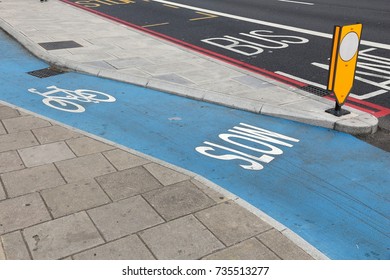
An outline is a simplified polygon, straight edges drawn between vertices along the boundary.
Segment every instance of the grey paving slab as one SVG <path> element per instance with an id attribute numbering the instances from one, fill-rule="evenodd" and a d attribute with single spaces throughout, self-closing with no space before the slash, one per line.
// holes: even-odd
<path id="1" fill-rule="evenodd" d="M 0 135 L 7 134 L 7 132 L 4 127 L 1 121 L 0 122 Z"/>
<path id="2" fill-rule="evenodd" d="M 164 219 L 169 220 L 192 213 L 211 206 L 215 204 L 215 202 L 197 188 L 194 184 L 189 181 L 185 181 L 153 191 L 147 193 L 142 196 L 149 202 Z"/>
<path id="3" fill-rule="evenodd" d="M 3 120 L 3 123 L 8 132 L 8 133 L 12 133 L 24 131 L 29 130 L 36 128 L 43 127 L 51 126 L 50 122 L 47 121 L 36 117 L 34 116 L 19 116 L 21 117 L 17 117 Z"/>
<path id="4" fill-rule="evenodd" d="M 195 84 L 206 83 L 211 81 L 215 79 L 214 78 L 203 71 L 196 70 L 192 71 L 187 71 L 180 73 L 180 76 L 185 79 L 190 81 Z"/>
<path id="5" fill-rule="evenodd" d="M 38 140 L 41 144 L 45 144 L 66 140 L 73 138 L 81 137 L 82 135 L 76 132 L 64 127 L 56 125 L 53 126 L 34 129 L 32 131 Z"/>
<path id="6" fill-rule="evenodd" d="M 180 75 L 199 84 L 204 84 L 208 83 L 212 81 L 218 81 L 231 78 L 242 76 L 242 73 L 229 69 L 224 68 L 217 64 L 211 61 L 198 61 L 198 65 L 202 65 L 203 71 L 189 69 L 189 71 L 184 72 L 180 73 Z"/>
<path id="7" fill-rule="evenodd" d="M 88 211 L 88 213 L 107 241 L 108 240 L 113 240 L 128 235 L 164 222 L 164 221 L 146 201 L 140 196 L 136 196 L 96 208 Z"/>
<path id="8" fill-rule="evenodd" d="M 1 173 L 18 170 L 22 169 L 25 167 L 19 155 L 16 151 L 8 151 L 6 152 L 0 153 L 0 173 Z"/>
<path id="9" fill-rule="evenodd" d="M 77 61 L 80 62 L 93 62 L 97 61 L 114 59 L 116 57 L 114 56 L 104 52 L 96 51 L 95 52 L 82 54 L 71 54 L 63 56 L 64 58 Z"/>
<path id="10" fill-rule="evenodd" d="M 57 142 L 33 147 L 31 147 L 18 150 L 19 154 L 27 168 L 30 167 L 46 164 L 73 158 L 75 157 L 74 153 L 68 147 L 65 142 Z"/>
<path id="11" fill-rule="evenodd" d="M 90 62 L 84 64 L 89 65 L 95 67 L 99 69 L 115 69 L 115 68 L 106 62 L 104 61 L 94 61 Z"/>
<path id="12" fill-rule="evenodd" d="M 232 79 L 245 85 L 255 89 L 263 89 L 268 87 L 272 87 L 275 86 L 266 81 L 262 80 L 259 79 L 252 76 L 246 75 L 241 75 L 243 76 L 235 77 Z"/>
<path id="13" fill-rule="evenodd" d="M 193 180 L 190 181 L 195 185 L 201 190 L 209 197 L 217 203 L 221 203 L 229 200 L 230 198 L 221 193 L 198 181 L 193 179 Z"/>
<path id="14" fill-rule="evenodd" d="M 105 151 L 113 149 L 113 146 L 104 143 L 96 140 L 89 137 L 81 137 L 79 138 L 74 138 L 66 141 L 67 143 L 73 151 L 77 156 L 81 156 L 96 153 Z"/>
<path id="15" fill-rule="evenodd" d="M 0 235 L 17 230 L 33 225 L 46 221 L 51 219 L 51 218 L 39 194 L 35 193 L 11 199 L 0 201 Z"/>
<path id="16" fill-rule="evenodd" d="M 6 190 L 9 196 L 13 197 L 37 191 L 62 185 L 66 183 L 58 171 L 53 164 L 48 164 L 16 171 L 9 172 L 1 175 L 1 178 L 4 184 Z"/>
<path id="17" fill-rule="evenodd" d="M 201 87 L 206 89 L 210 91 L 227 94 L 228 95 L 233 95 L 242 92 L 246 92 L 250 90 L 251 90 L 251 88 L 245 85 L 234 80 L 223 80 L 221 81 L 214 81 L 206 83 L 201 84 Z"/>
<path id="18" fill-rule="evenodd" d="M 151 190 L 157 189 L 163 187 L 147 170 L 141 166 L 109 174 L 95 178 L 105 191 L 113 200 L 117 200 L 133 196 L 147 192 Z"/>
<path id="19" fill-rule="evenodd" d="M 127 83 L 144 87 L 148 84 L 148 76 L 145 77 L 141 72 L 136 73 L 134 76 L 130 75 L 126 72 L 127 73 L 123 73 L 118 71 L 104 70 L 100 70 L 97 75 L 100 77 L 103 77 L 107 79 L 111 79 L 121 81 Z M 130 71 L 133 72 L 134 68 Z"/>
<path id="20" fill-rule="evenodd" d="M 207 256 L 202 259 L 207 260 L 279 260 L 278 256 L 275 254 L 268 248 L 256 239 L 256 238 L 252 238 L 247 240 L 228 248 L 222 250 Z"/>
<path id="21" fill-rule="evenodd" d="M 152 65 L 154 64 L 150 61 L 141 57 L 133 57 L 131 58 L 123 59 L 107 60 L 106 62 L 108 63 L 117 69 L 122 69 L 129 68 L 146 65 Z"/>
<path id="22" fill-rule="evenodd" d="M 309 260 L 313 258 L 294 243 L 280 232 L 274 229 L 263 233 L 257 236 L 258 240 L 259 240 L 274 252 L 282 259 L 295 260 Z"/>
<path id="23" fill-rule="evenodd" d="M 23 110 L 24 109 L 18 108 L 18 113 L 19 111 L 20 116 L 26 116 L 30 115 L 30 114 Z"/>
<path id="24" fill-rule="evenodd" d="M 1 238 L 0 239 L 0 260 L 6 260 L 6 258 L 4 250 L 2 245 Z"/>
<path id="25" fill-rule="evenodd" d="M 289 91 L 283 88 L 274 86 L 272 87 L 267 87 L 261 90 L 244 91 L 239 94 L 241 98 L 260 101 L 260 102 L 268 104 L 273 104 L 277 106 L 280 106 L 287 103 L 292 102 L 296 102 L 302 100 L 308 99 L 306 97 L 298 94 L 294 92 Z M 301 110 L 297 110 L 298 113 Z"/>
<path id="26" fill-rule="evenodd" d="M 108 151 L 107 152 L 103 152 L 104 156 L 119 170 L 129 169 L 135 167 L 149 163 L 150 161 L 141 157 L 132 154 L 122 150 L 118 149 L 114 150 Z"/>
<path id="27" fill-rule="evenodd" d="M 153 163 L 151 163 L 144 166 L 151 174 L 165 186 L 171 185 L 176 183 L 190 179 L 190 177 L 188 176 L 163 166 L 159 164 Z"/>
<path id="28" fill-rule="evenodd" d="M 225 244 L 229 246 L 255 236 L 267 230 L 271 229 L 271 226 L 261 220 L 256 216 L 233 202 L 228 201 L 207 209 L 206 209 L 195 214 L 197 218 Z"/>
<path id="29" fill-rule="evenodd" d="M 217 250 L 224 248 L 224 245 L 193 216 L 189 215 L 152 228 L 144 231 L 140 233 L 140 236 L 157 258 L 166 260 L 179 259 L 183 260 L 188 259 L 198 259 L 204 256 L 212 253 Z"/>
<path id="30" fill-rule="evenodd" d="M 0 152 L 12 150 L 17 149 L 34 146 L 39 144 L 37 140 L 35 138 L 31 131 L 26 131 L 22 132 L 3 135 L 0 135 Z"/>
<path id="31" fill-rule="evenodd" d="M 49 209 L 52 215 L 56 218 L 92 208 L 106 204 L 112 201 L 109 198 L 100 187 L 93 179 L 73 183 L 42 191 L 41 194 Z"/>
<path id="32" fill-rule="evenodd" d="M 175 63 L 163 64 L 147 65 L 143 65 L 139 66 L 139 69 L 153 75 L 158 75 L 175 73 L 187 71 L 190 69 L 194 69 L 194 65 L 191 64 L 186 62 L 181 62 L 183 63 Z M 150 48 L 148 51 L 149 51 L 150 54 Z"/>
<path id="33" fill-rule="evenodd" d="M 154 78 L 165 81 L 178 84 L 185 85 L 191 85 L 195 84 L 187 79 L 186 79 L 179 75 L 172 73 L 174 74 L 172 74 L 154 75 Z"/>
<path id="34" fill-rule="evenodd" d="M 78 254 L 74 255 L 72 259 L 79 260 L 153 260 L 155 259 L 152 254 L 143 243 L 136 235 L 131 235 L 105 244 Z"/>
<path id="35" fill-rule="evenodd" d="M 265 104 L 258 101 L 246 99 L 248 100 L 246 100 L 233 95 L 229 95 L 218 93 L 209 92 L 204 95 L 203 99 L 204 101 L 226 106 L 228 103 L 230 107 L 235 108 L 246 110 L 255 113 L 259 113 L 264 105 Z"/>
<path id="36" fill-rule="evenodd" d="M 4 235 L 0 238 L 3 244 L 4 251 L 5 253 L 6 259 L 11 260 L 31 260 L 31 257 L 28 250 L 23 238 L 23 237 L 20 231 L 14 231 L 16 232 L 9 233 Z"/>
<path id="37" fill-rule="evenodd" d="M 140 77 L 144 78 L 144 81 L 142 83 L 138 83 L 134 82 L 133 83 L 140 86 L 144 85 L 144 86 L 148 84 L 148 80 L 153 76 L 151 75 L 146 72 L 136 68 L 127 68 L 123 69 L 117 70 L 118 74 L 123 75 L 126 77 Z M 117 74 L 113 75 L 116 76 Z"/>
<path id="38" fill-rule="evenodd" d="M 6 195 L 4 190 L 2 184 L 0 184 L 0 201 L 6 199 Z"/>
<path id="39" fill-rule="evenodd" d="M 2 106 L 4 107 L 0 107 L 0 118 L 1 120 L 5 119 L 12 118 L 20 116 L 19 112 L 17 110 L 7 106 Z"/>
<path id="40" fill-rule="evenodd" d="M 63 161 L 55 163 L 61 173 L 65 179 L 68 183 L 96 177 L 102 175 L 117 171 L 115 169 L 102 154 L 98 153 L 99 154 L 94 154 L 76 158 Z"/>
<path id="41" fill-rule="evenodd" d="M 81 212 L 76 214 L 70 215 L 31 227 L 24 230 L 23 234 L 34 259 L 59 259 L 93 247 L 102 244 L 104 241 L 95 227 L 85 212 Z"/>

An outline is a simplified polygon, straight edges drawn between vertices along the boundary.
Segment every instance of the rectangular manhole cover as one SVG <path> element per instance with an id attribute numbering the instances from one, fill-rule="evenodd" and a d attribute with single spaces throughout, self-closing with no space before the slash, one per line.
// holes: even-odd
<path id="1" fill-rule="evenodd" d="M 57 69 L 50 67 L 48 68 L 46 68 L 32 71 L 28 72 L 27 73 L 27 74 L 40 78 L 46 78 L 51 76 L 58 75 L 64 73 L 64 72 L 58 69 Z"/>
<path id="2" fill-rule="evenodd" d="M 54 42 L 50 42 L 38 43 L 40 46 L 47 50 L 54 50 L 72 48 L 83 47 L 83 46 L 74 41 L 58 41 Z"/>

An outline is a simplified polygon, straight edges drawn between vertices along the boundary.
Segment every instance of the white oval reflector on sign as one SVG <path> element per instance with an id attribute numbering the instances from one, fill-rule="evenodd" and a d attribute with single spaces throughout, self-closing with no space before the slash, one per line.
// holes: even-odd
<path id="1" fill-rule="evenodd" d="M 348 61 L 352 59 L 355 55 L 358 50 L 359 43 L 359 39 L 358 35 L 354 32 L 349 32 L 343 39 L 340 46 L 339 51 L 340 56 L 343 61 Z"/>

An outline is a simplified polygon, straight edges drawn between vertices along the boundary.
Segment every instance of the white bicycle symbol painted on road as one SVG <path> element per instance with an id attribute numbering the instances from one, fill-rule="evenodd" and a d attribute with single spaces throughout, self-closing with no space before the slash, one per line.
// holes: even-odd
<path id="1" fill-rule="evenodd" d="M 49 91 L 44 92 L 40 92 L 34 88 L 27 89 L 30 93 L 34 93 L 46 97 L 41 101 L 47 106 L 63 111 L 75 113 L 81 113 L 85 111 L 85 108 L 76 102 L 91 103 L 110 102 L 114 102 L 117 100 L 112 96 L 105 93 L 92 90 L 84 89 L 77 89 L 73 91 L 71 90 L 63 89 L 53 85 L 53 86 L 46 87 Z M 53 95 L 55 94 L 59 94 L 61 93 L 64 95 Z"/>

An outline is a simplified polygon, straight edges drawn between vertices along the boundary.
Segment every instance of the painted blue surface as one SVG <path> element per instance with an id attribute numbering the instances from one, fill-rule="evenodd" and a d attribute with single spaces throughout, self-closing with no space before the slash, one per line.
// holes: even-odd
<path id="1" fill-rule="evenodd" d="M 332 259 L 390 259 L 390 171 L 390 155 L 349 135 L 325 129 L 250 113 L 196 101 L 126 84 L 75 73 L 69 73 L 42 79 L 31 76 L 25 73 L 48 66 L 28 54 L 6 36 L 0 33 L 1 44 L 0 85 L 0 99 L 45 116 L 195 172 L 236 194 L 294 231 Z M 223 141 L 217 136 L 240 124 L 245 123 L 289 136 L 301 140 L 289 147 L 274 144 L 283 150 L 283 154 L 277 156 L 260 171 L 245 170 L 238 165 L 246 162 L 235 160 L 225 161 L 207 157 L 195 151 L 195 147 L 206 146 L 203 142 L 207 141 L 257 156 L 262 154 Z M 87 109 L 82 113 L 71 113 L 51 108 L 42 103 L 43 96 L 28 92 L 29 87 L 42 91 L 53 85 L 70 90 L 87 89 L 103 92 L 115 97 L 117 101 L 110 103 L 80 103 Z M 216 149 L 215 154 L 230 154 Z M 248 146 L 255 143 L 243 141 Z"/>

